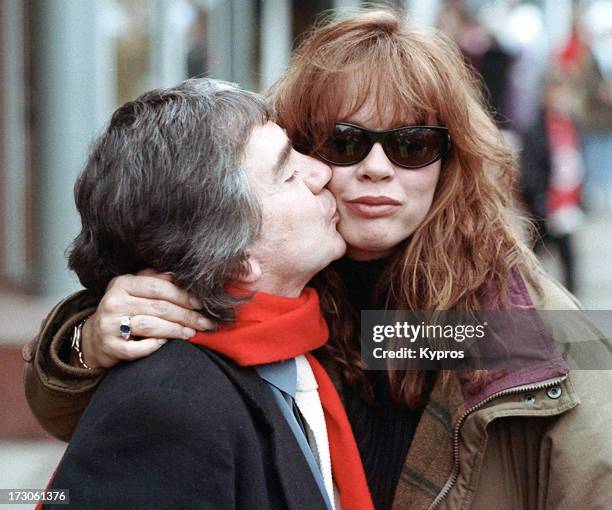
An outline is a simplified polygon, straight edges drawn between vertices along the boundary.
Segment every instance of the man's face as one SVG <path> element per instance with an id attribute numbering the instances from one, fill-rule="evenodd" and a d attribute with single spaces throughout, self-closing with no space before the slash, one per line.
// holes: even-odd
<path id="1" fill-rule="evenodd" d="M 326 164 L 297 152 L 292 148 L 284 131 L 274 122 L 254 128 L 246 148 L 245 162 L 250 182 L 261 202 L 263 219 L 261 235 L 248 252 L 260 264 L 263 276 L 275 287 L 258 289 L 273 293 L 296 294 L 314 274 L 345 253 L 345 243 L 336 228 L 338 217 L 335 198 L 325 187 L 331 176 L 331 170 Z"/>

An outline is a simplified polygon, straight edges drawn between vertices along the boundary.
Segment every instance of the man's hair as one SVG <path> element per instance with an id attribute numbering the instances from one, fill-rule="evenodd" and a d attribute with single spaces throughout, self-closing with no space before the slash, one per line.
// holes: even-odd
<path id="1" fill-rule="evenodd" d="M 270 120 L 271 112 L 266 101 L 257 94 L 241 90 L 232 84 L 211 79 L 192 79 L 172 88 L 153 90 L 121 106 L 113 115 L 107 128 L 94 144 L 86 165 L 75 186 L 75 200 L 83 225 L 70 250 L 69 265 L 83 285 L 101 297 L 112 277 L 149 268 L 162 272 L 172 271 L 174 283 L 191 292 L 200 299 L 209 315 L 222 321 L 233 321 L 236 300 L 226 293 L 225 285 L 246 269 L 246 249 L 258 235 L 261 222 L 260 205 L 250 186 L 243 164 L 245 147 L 253 128 Z"/>

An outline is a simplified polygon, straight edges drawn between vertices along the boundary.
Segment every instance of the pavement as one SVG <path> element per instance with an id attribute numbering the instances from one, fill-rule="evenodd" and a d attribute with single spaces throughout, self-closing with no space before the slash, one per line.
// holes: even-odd
<path id="1" fill-rule="evenodd" d="M 577 286 L 576 295 L 586 310 L 612 310 L 612 209 L 601 208 L 598 212 L 593 212 L 586 218 L 584 226 L 576 233 L 574 241 L 577 263 Z M 550 274 L 562 281 L 558 254 L 551 248 L 541 258 L 544 266 Z"/>
<path id="2" fill-rule="evenodd" d="M 63 442 L 53 440 L 44 440 L 40 441 L 0 441 L 0 488 L 11 489 L 44 489 L 61 458 L 66 446 Z M 8 510 L 35 509 L 35 504 L 0 504 L 0 510 Z"/>

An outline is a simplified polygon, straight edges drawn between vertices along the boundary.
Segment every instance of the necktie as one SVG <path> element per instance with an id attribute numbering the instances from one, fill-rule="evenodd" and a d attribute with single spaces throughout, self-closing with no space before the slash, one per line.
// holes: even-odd
<path id="1" fill-rule="evenodd" d="M 319 467 L 325 488 L 334 508 L 338 507 L 334 492 L 334 485 L 333 481 L 329 445 L 324 413 L 318 393 L 318 386 L 308 360 L 303 356 L 297 356 L 296 360 L 297 368 L 297 383 L 294 401 L 305 423 L 305 434 Z"/>
<path id="2" fill-rule="evenodd" d="M 292 410 L 297 422 L 301 429 L 312 450 L 312 445 L 310 444 L 310 440 L 305 421 L 294 398 L 289 397 L 291 401 Z"/>

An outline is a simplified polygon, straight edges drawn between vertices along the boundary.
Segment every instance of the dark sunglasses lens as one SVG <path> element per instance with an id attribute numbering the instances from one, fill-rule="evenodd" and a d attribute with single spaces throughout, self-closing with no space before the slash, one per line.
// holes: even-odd
<path id="1" fill-rule="evenodd" d="M 369 143 L 367 135 L 362 130 L 350 126 L 336 125 L 332 134 L 317 151 L 321 157 L 331 163 L 339 165 L 349 165 L 364 159 L 369 151 Z"/>
<path id="2" fill-rule="evenodd" d="M 418 168 L 426 166 L 441 158 L 446 150 L 446 137 L 443 133 L 433 129 L 423 128 L 407 128 L 389 134 L 385 142 L 389 157 L 397 164 L 406 167 Z"/>

